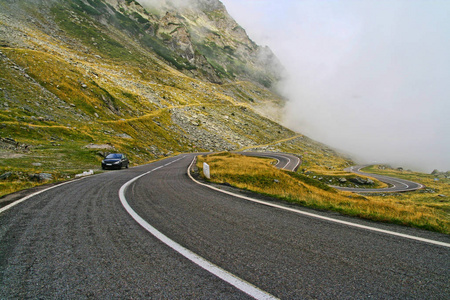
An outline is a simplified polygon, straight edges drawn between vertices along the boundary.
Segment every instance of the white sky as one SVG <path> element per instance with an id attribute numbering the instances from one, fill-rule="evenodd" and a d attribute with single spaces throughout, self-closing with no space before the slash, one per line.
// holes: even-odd
<path id="1" fill-rule="evenodd" d="M 329 1 L 295 0 L 221 0 L 229 12 L 246 31 L 253 40 L 261 45 L 268 45 L 287 68 L 290 79 L 283 84 L 283 92 L 288 95 L 289 101 L 285 122 L 289 127 L 336 148 L 353 154 L 363 162 L 390 163 L 394 166 L 401 166 L 429 172 L 436 168 L 442 171 L 450 170 L 450 1 L 424 0 Z"/>

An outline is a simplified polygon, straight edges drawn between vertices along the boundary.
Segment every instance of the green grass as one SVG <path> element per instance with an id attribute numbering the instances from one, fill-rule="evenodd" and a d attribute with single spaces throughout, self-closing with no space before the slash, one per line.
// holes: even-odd
<path id="1" fill-rule="evenodd" d="M 376 199 L 382 201 L 392 201 L 402 205 L 408 205 L 412 204 L 419 207 L 424 207 L 433 209 L 440 215 L 443 220 L 450 220 L 450 179 L 443 176 L 438 176 L 416 172 L 408 171 L 402 171 L 383 166 L 383 170 L 377 165 L 362 169 L 362 171 L 372 173 L 388 176 L 396 177 L 420 183 L 426 186 L 424 189 L 418 190 L 413 192 L 393 194 L 383 194 L 370 196 L 370 198 Z"/>
<path id="2" fill-rule="evenodd" d="M 220 85 L 188 77 L 172 67 L 185 70 L 193 67 L 175 53 L 169 50 L 161 40 L 143 33 L 149 24 L 125 7 L 121 11 L 108 16 L 103 13 L 111 7 L 98 0 L 83 0 L 70 7 L 65 1 L 51 2 L 62 6 L 53 6 L 50 16 L 43 16 L 34 11 L 36 19 L 45 24 L 52 16 L 59 27 L 56 35 L 50 35 L 34 25 L 23 29 L 30 38 L 23 41 L 30 44 L 20 48 L 0 47 L 0 51 L 9 59 L 0 58 L 0 137 L 10 137 L 22 144 L 30 145 L 28 151 L 9 149 L 1 152 L 0 174 L 10 171 L 16 174 L 10 179 L 1 182 L 2 194 L 25 188 L 37 184 L 28 180 L 28 175 L 38 172 L 52 173 L 55 180 L 63 180 L 90 169 L 99 171 L 101 157 L 97 153 L 105 150 L 91 150 L 84 147 L 90 143 L 99 144 L 110 144 L 117 152 L 127 153 L 134 165 L 142 164 L 172 153 L 221 149 L 209 140 L 211 136 L 228 147 L 258 147 L 263 143 L 268 149 L 299 153 L 315 151 L 310 160 L 310 164 L 339 166 L 345 164 L 346 160 L 325 151 L 326 147 L 304 137 L 292 139 L 296 134 L 274 122 L 264 118 L 253 111 L 250 104 L 281 103 L 280 96 L 251 81 L 230 82 Z M 189 122 L 181 123 L 182 118 L 204 122 L 192 129 Z M 231 48 L 220 48 L 226 59 L 235 54 Z M 171 65 L 155 58 L 155 52 L 166 59 Z M 98 18 L 109 18 L 110 25 L 104 25 Z M 226 73 L 219 63 L 217 68 Z M 40 163 L 39 168 L 32 164 Z M 244 63 L 238 62 L 240 68 Z"/>
<path id="3" fill-rule="evenodd" d="M 82 8 L 87 5 L 84 5 L 79 12 L 80 15 L 85 15 L 85 18 L 81 19 L 77 22 L 73 20 L 69 11 L 61 7 L 56 7 L 52 9 L 52 12 L 58 25 L 69 34 L 77 39 L 90 48 L 95 50 L 99 55 L 104 56 L 106 55 L 114 59 L 136 62 L 140 61 L 139 56 L 132 54 L 118 41 L 110 37 L 110 35 L 105 34 L 99 25 L 94 26 L 93 23 L 88 21 L 89 19 L 88 15 L 93 13 L 89 10 L 87 16 Z M 101 13 L 89 6 L 92 9 L 100 14 Z"/>
<path id="4" fill-rule="evenodd" d="M 2 150 L 0 154 L 3 157 L 0 161 L 0 175 L 9 172 L 13 174 L 8 178 L 0 181 L 1 190 L 0 191 L 0 197 L 13 192 L 49 182 L 38 182 L 30 181 L 29 174 L 48 173 L 52 174 L 53 178 L 52 182 L 63 181 L 74 177 L 74 175 L 92 169 L 99 172 L 101 159 L 96 150 L 92 150 L 84 148 L 85 143 L 63 143 L 55 145 L 48 144 L 34 146 L 28 151 L 20 151 L 22 152 Z M 15 156 L 10 154 L 21 155 Z"/>
<path id="5" fill-rule="evenodd" d="M 206 162 L 210 165 L 211 181 L 218 183 L 227 183 L 236 187 L 271 196 L 292 203 L 317 209 L 334 211 L 351 216 L 355 216 L 376 221 L 387 222 L 430 230 L 450 234 L 450 219 L 439 207 L 422 205 L 416 202 L 401 202 L 397 199 L 362 196 L 333 189 L 316 180 L 310 178 L 303 175 L 276 169 L 269 160 L 232 154 L 211 155 L 198 156 L 197 166 L 202 174 L 202 163 Z"/>
<path id="6" fill-rule="evenodd" d="M 126 152 L 134 164 L 141 164 L 163 156 L 168 153 L 203 151 L 203 141 L 192 141 L 184 129 L 174 123 L 173 114 L 177 111 L 189 116 L 194 114 L 207 120 L 222 119 L 224 114 L 230 116 L 225 128 L 241 136 L 257 147 L 261 143 L 289 152 L 300 152 L 313 150 L 318 153 L 323 153 L 322 146 L 303 137 L 290 141 L 279 141 L 285 138 L 289 139 L 296 134 L 258 115 L 241 103 L 248 102 L 248 95 L 260 95 L 262 104 L 265 98 L 272 98 L 273 94 L 250 83 L 238 83 L 240 94 L 236 97 L 228 97 L 229 91 L 237 90 L 233 84 L 218 86 L 201 82 L 185 77 L 177 77 L 164 71 L 157 71 L 144 65 L 140 68 L 111 60 L 102 60 L 101 68 L 90 68 L 99 77 L 87 76 L 84 68 L 71 64 L 50 52 L 33 50 L 2 48 L 3 52 L 17 65 L 26 70 L 27 74 L 40 85 L 32 83 L 19 72 L 4 61 L 0 61 L 0 77 L 6 84 L 2 87 L 8 90 L 8 99 L 5 93 L 0 93 L 0 103 L 9 102 L 9 107 L 0 110 L 0 137 L 10 137 L 23 144 L 31 145 L 30 151 L 25 153 L 13 151 L 9 154 L 24 154 L 19 158 L 5 158 L 0 166 L 0 172 L 12 171 L 27 174 L 35 172 L 51 173 L 60 180 L 89 169 L 98 169 L 101 158 L 96 151 L 84 148 L 88 143 L 103 144 L 109 143 L 119 152 Z M 8 190 L 21 189 L 27 186 L 25 176 L 20 181 L 10 180 Z M 125 80 L 130 80 L 131 75 L 141 88 L 129 89 L 119 84 Z M 153 97 L 159 96 L 157 103 L 149 102 L 147 96 L 151 87 Z M 31 165 L 37 162 L 43 165 L 37 169 Z M 131 138 L 121 138 L 119 134 L 127 134 Z M 336 156 L 333 163 L 341 164 Z M 125 71 L 123 75 L 115 70 Z M 81 82 L 87 85 L 81 88 Z"/>

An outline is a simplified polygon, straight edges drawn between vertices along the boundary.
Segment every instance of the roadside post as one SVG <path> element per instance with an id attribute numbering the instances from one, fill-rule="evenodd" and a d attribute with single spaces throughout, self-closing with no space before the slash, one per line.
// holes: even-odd
<path id="1" fill-rule="evenodd" d="M 210 167 L 205 161 L 203 164 L 203 172 L 204 176 L 208 179 L 210 179 Z"/>

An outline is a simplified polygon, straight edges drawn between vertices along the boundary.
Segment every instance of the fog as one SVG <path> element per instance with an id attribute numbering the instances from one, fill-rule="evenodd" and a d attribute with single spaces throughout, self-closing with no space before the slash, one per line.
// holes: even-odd
<path id="1" fill-rule="evenodd" d="M 195 9 L 198 7 L 199 1 L 197 0 L 138 0 L 138 2 L 142 5 L 147 8 L 155 8 L 159 10 L 164 10 L 168 8 L 171 9 L 175 9 L 173 8 L 180 9 L 191 8 Z M 206 2 L 210 2 L 212 0 L 201 0 Z"/>
<path id="2" fill-rule="evenodd" d="M 316 1 L 222 0 L 230 13 L 256 43 L 270 47 L 287 69 L 288 77 L 279 88 L 290 99 L 285 109 L 284 125 L 349 154 L 362 163 L 384 163 L 427 172 L 436 169 L 443 171 L 450 169 L 450 1 Z"/>

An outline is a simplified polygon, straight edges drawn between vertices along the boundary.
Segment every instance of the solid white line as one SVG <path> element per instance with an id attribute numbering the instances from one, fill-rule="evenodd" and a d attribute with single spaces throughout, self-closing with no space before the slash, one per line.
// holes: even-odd
<path id="1" fill-rule="evenodd" d="M 394 184 L 394 186 L 389 188 L 379 189 L 375 189 L 369 192 L 377 192 L 377 190 L 380 192 L 404 192 L 411 191 L 424 188 L 425 187 L 423 184 L 414 182 L 407 180 L 387 176 L 383 175 L 369 173 L 363 172 L 360 170 L 365 167 L 364 165 L 359 167 L 356 171 L 352 170 L 357 166 L 351 166 L 350 171 L 360 175 L 372 177 L 384 182 L 383 179 L 388 179 L 386 180 L 392 181 L 405 186 L 407 188 L 405 189 L 401 189 L 400 190 L 399 186 Z M 406 183 L 400 181 L 398 180 L 403 180 L 407 182 L 410 182 L 417 185 L 419 187 L 411 189 L 410 190 L 410 185 Z M 399 188 L 397 191 L 395 188 Z M 389 183 L 391 182 L 386 182 Z"/>
<path id="2" fill-rule="evenodd" d="M 52 189 L 66 184 L 75 182 L 76 181 L 84 179 L 85 177 L 82 178 L 65 182 L 55 185 L 45 189 L 41 190 L 15 201 L 8 205 L 0 209 L 0 214 L 9 209 L 31 198 L 37 195 Z"/>
<path id="3" fill-rule="evenodd" d="M 284 157 L 288 159 L 288 161 L 283 168 L 284 169 L 289 165 L 291 161 L 289 157 L 285 156 Z"/>
<path id="4" fill-rule="evenodd" d="M 286 169 L 286 168 L 291 162 L 291 158 L 293 158 L 286 155 L 284 155 L 277 153 L 275 153 L 273 154 L 278 155 L 287 159 L 288 159 L 288 161 L 284 167 L 280 169 L 283 169 L 290 170 L 290 169 Z M 299 158 L 294 156 L 296 158 L 297 162 L 297 163 L 293 169 L 292 167 L 292 170 L 294 170 L 298 167 L 300 163 L 300 159 Z M 269 154 L 269 157 L 271 157 L 271 156 Z M 272 157 L 273 158 L 276 156 L 274 156 Z"/>
<path id="5" fill-rule="evenodd" d="M 290 158 L 288 155 L 284 155 L 281 153 L 270 153 L 264 152 L 266 153 L 260 153 L 263 154 L 259 157 L 267 157 L 275 159 L 279 162 L 275 165 L 277 165 L 281 162 L 280 161 L 277 157 L 282 157 L 287 159 L 289 161 L 282 167 L 280 167 L 280 169 L 291 170 L 286 168 L 291 162 L 291 158 L 294 157 L 296 158 L 297 162 L 294 168 L 291 169 L 294 170 L 299 166 L 300 162 L 300 158 L 293 156 L 293 154 Z"/>
<path id="6" fill-rule="evenodd" d="M 299 166 L 301 162 L 301 159 L 297 157 L 296 156 L 297 160 L 297 163 L 295 167 L 294 166 L 293 171 L 295 171 Z"/>
<path id="7" fill-rule="evenodd" d="M 153 235 L 165 244 L 202 268 L 213 274 L 228 283 L 234 286 L 245 293 L 256 299 L 277 299 L 277 298 L 236 276 L 206 260 L 200 256 L 172 240 L 152 226 L 141 217 L 131 208 L 126 199 L 125 194 L 126 189 L 135 181 L 140 178 L 159 169 L 163 168 L 171 164 L 184 158 L 185 156 L 179 158 L 164 165 L 142 174 L 126 182 L 119 190 L 119 197 L 123 206 L 136 222 Z"/>
<path id="8" fill-rule="evenodd" d="M 292 171 L 293 171 L 299 166 L 300 162 L 300 158 L 299 158 L 295 156 L 294 155 L 295 159 L 296 157 L 297 163 L 293 169 L 292 167 Z"/>
<path id="9" fill-rule="evenodd" d="M 450 247 L 450 243 L 447 243 L 424 238 L 409 235 L 386 230 L 350 222 L 332 218 L 306 212 L 300 210 L 287 207 L 264 201 L 237 194 L 214 187 L 200 182 L 194 179 L 190 173 L 191 166 L 195 160 L 195 157 L 188 169 L 188 175 L 194 182 L 198 184 L 223 193 L 243 199 L 268 206 L 273 207 L 292 212 L 332 222 L 346 225 L 362 229 L 378 232 L 391 235 L 432 244 L 446 247 Z"/>
<path id="10" fill-rule="evenodd" d="M 268 158 L 272 158 L 276 159 L 277 163 L 276 162 L 275 166 L 279 164 L 280 162 L 281 161 L 277 158 L 271 157 Z"/>

